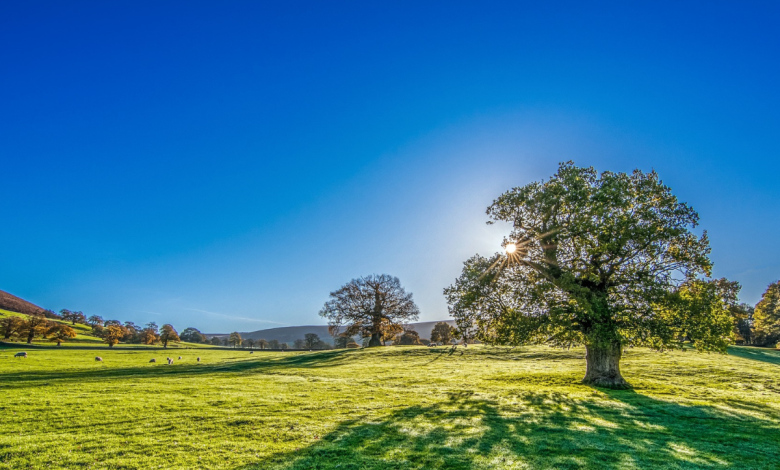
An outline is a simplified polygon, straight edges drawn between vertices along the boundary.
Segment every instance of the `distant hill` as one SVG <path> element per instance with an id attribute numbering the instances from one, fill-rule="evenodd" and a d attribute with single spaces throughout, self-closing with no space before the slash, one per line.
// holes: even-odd
<path id="1" fill-rule="evenodd" d="M 314 333 L 318 335 L 320 339 L 332 345 L 334 338 L 329 334 L 327 325 L 310 325 L 304 326 L 281 327 L 259 330 L 251 332 L 239 332 L 243 339 L 252 339 L 278 340 L 279 342 L 291 344 L 297 339 L 303 339 L 305 334 L 310 333 Z M 430 322 L 421 322 L 409 324 L 413 329 L 419 333 L 421 339 L 429 339 L 433 328 L 438 321 L 432 321 Z M 209 334 L 205 335 L 209 337 L 216 336 L 221 337 L 229 335 L 227 333 Z M 442 320 L 452 326 L 455 326 L 455 320 Z"/>
<path id="2" fill-rule="evenodd" d="M 29 302 L 4 291 L 0 290 L 0 309 L 27 314 L 36 314 L 44 312 L 44 309 L 36 305 Z"/>

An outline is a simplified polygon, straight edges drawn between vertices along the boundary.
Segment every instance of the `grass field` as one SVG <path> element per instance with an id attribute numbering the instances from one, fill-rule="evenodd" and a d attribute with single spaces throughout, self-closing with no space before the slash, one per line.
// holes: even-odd
<path id="1" fill-rule="evenodd" d="M 478 347 L 458 350 L 396 347 L 371 350 L 340 350 L 305 353 L 221 351 L 101 351 L 104 362 L 94 362 L 95 352 L 76 350 L 35 350 L 27 360 L 11 358 L 15 349 L 0 350 L 0 469 L 32 468 L 385 469 L 592 468 L 596 469 L 667 468 L 780 468 L 780 352 L 734 347 L 730 355 L 630 350 L 623 359 L 623 373 L 636 389 L 629 391 L 600 390 L 578 384 L 584 370 L 583 350 L 557 350 L 541 347 L 517 349 Z M 171 366 L 164 363 L 166 355 L 185 357 Z M 149 364 L 152 356 L 163 363 Z"/>

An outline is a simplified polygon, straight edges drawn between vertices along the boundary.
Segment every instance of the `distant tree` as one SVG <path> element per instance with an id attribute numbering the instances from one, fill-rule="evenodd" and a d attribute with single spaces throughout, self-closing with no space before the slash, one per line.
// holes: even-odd
<path id="1" fill-rule="evenodd" d="M 352 338 L 348 336 L 342 334 L 337 336 L 334 339 L 334 347 L 337 349 L 343 349 L 347 347 L 347 345 Z"/>
<path id="2" fill-rule="evenodd" d="M 73 325 L 77 323 L 86 324 L 86 319 L 87 317 L 80 311 L 75 311 L 77 312 L 72 312 L 72 316 L 71 320 Z"/>
<path id="3" fill-rule="evenodd" d="M 234 348 L 240 346 L 242 342 L 242 338 L 238 332 L 235 332 L 231 333 L 228 339 L 228 344 L 232 345 Z"/>
<path id="4" fill-rule="evenodd" d="M 184 329 L 180 336 L 181 340 L 186 342 L 195 343 L 202 343 L 206 341 L 205 337 L 197 328 L 189 327 Z"/>
<path id="5" fill-rule="evenodd" d="M 0 320 L 0 334 L 2 334 L 3 339 L 6 340 L 20 336 L 24 330 L 25 322 L 22 318 L 10 315 L 8 316 L 3 316 Z"/>
<path id="6" fill-rule="evenodd" d="M 106 320 L 104 323 L 104 327 L 112 326 L 120 326 L 123 324 L 118 320 Z"/>
<path id="7" fill-rule="evenodd" d="M 28 344 L 31 344 L 34 338 L 38 336 L 42 336 L 46 331 L 50 325 L 50 321 L 41 314 L 34 314 L 32 315 L 28 315 L 26 320 L 23 325 L 23 330 L 26 334 Z"/>
<path id="8" fill-rule="evenodd" d="M 740 303 L 737 307 L 737 313 L 732 317 L 736 319 L 736 330 L 735 337 L 737 342 L 748 345 L 753 344 L 754 341 L 753 322 L 754 307 L 746 303 Z"/>
<path id="9" fill-rule="evenodd" d="M 92 333 L 94 336 L 102 338 L 103 337 L 105 332 L 105 328 L 100 324 L 95 324 L 97 325 L 92 326 Z"/>
<path id="10" fill-rule="evenodd" d="M 226 336 L 222 338 L 222 344 L 223 346 L 227 346 L 230 344 L 230 340 L 229 336 Z"/>
<path id="11" fill-rule="evenodd" d="M 258 348 L 263 349 L 267 349 L 268 347 L 268 341 L 265 340 L 261 338 L 256 341 L 255 342 Z"/>
<path id="12" fill-rule="evenodd" d="M 45 334 L 45 336 L 49 338 L 50 341 L 58 343 L 56 344 L 60 347 L 62 342 L 72 338 L 76 338 L 76 333 L 74 329 L 69 326 L 65 324 L 59 323 L 51 323 Z"/>
<path id="13" fill-rule="evenodd" d="M 306 349 L 306 341 L 303 339 L 296 339 L 294 342 L 294 346 L 293 344 L 294 349 Z"/>
<path id="14" fill-rule="evenodd" d="M 43 311 L 43 314 L 46 318 L 50 319 L 61 320 L 62 318 L 61 316 L 56 313 L 53 310 L 47 309 Z"/>
<path id="15" fill-rule="evenodd" d="M 421 338 L 420 340 L 421 344 L 426 345 L 424 346 L 429 346 L 431 343 L 431 341 L 427 339 Z"/>
<path id="16" fill-rule="evenodd" d="M 762 346 L 774 346 L 780 339 L 780 280 L 769 285 L 759 302 L 755 307 L 753 315 L 753 324 L 755 340 L 755 344 Z"/>
<path id="17" fill-rule="evenodd" d="M 394 340 L 394 344 L 405 345 L 421 345 L 419 335 L 415 330 L 408 328 L 410 329 L 405 329 L 403 333 L 398 337 L 397 344 Z"/>
<path id="18" fill-rule="evenodd" d="M 170 324 L 164 324 L 160 331 L 160 340 L 162 343 L 164 348 L 167 348 L 168 342 L 181 342 L 180 338 L 177 332 L 174 327 Z"/>
<path id="19" fill-rule="evenodd" d="M 268 349 L 277 350 L 275 349 L 280 349 L 280 342 L 277 340 L 276 339 L 268 341 Z"/>
<path id="20" fill-rule="evenodd" d="M 210 341 L 212 345 L 219 346 L 223 345 L 222 344 L 222 342 L 220 338 L 216 336 L 213 336 Z"/>
<path id="21" fill-rule="evenodd" d="M 157 324 L 154 322 L 149 322 L 141 332 L 141 341 L 143 344 L 150 345 L 157 343 L 160 339 L 159 330 Z"/>
<path id="22" fill-rule="evenodd" d="M 449 344 L 453 338 L 453 332 L 454 328 L 445 322 L 438 322 L 434 327 L 431 333 L 430 341 L 443 344 Z"/>
<path id="23" fill-rule="evenodd" d="M 248 338 L 249 339 L 244 339 L 242 343 L 242 346 L 246 348 L 252 348 L 256 345 L 256 341 L 254 339 Z"/>
<path id="24" fill-rule="evenodd" d="M 61 309 L 60 311 L 60 315 L 63 321 L 73 321 L 73 312 L 67 309 Z"/>
<path id="25" fill-rule="evenodd" d="M 105 320 L 100 316 L 96 315 L 93 315 L 87 318 L 87 325 L 94 328 L 95 325 L 103 325 Z"/>
<path id="26" fill-rule="evenodd" d="M 284 342 L 280 344 L 280 349 L 285 350 L 289 349 L 289 347 L 288 343 Z"/>
<path id="27" fill-rule="evenodd" d="M 383 275 L 372 275 L 354 279 L 336 291 L 330 293 L 330 298 L 320 312 L 321 316 L 328 319 L 330 334 L 336 337 L 341 331 L 348 336 L 359 334 L 365 337 L 370 337 L 369 346 L 382 346 L 384 336 L 391 337 L 387 330 L 419 318 L 419 310 L 412 298 L 412 294 L 405 291 L 397 277 Z"/>
<path id="28" fill-rule="evenodd" d="M 564 347 L 582 343 L 586 349 L 586 371 L 583 383 L 614 388 L 629 387 L 618 369 L 622 351 L 629 345 L 647 345 L 658 349 L 681 346 L 679 325 L 685 324 L 697 349 L 725 352 L 724 323 L 722 300 L 712 295 L 711 289 L 692 280 L 710 275 L 709 244 L 706 233 L 700 237 L 692 232 L 700 216 L 686 204 L 680 203 L 654 172 L 598 173 L 592 168 L 579 168 L 570 162 L 561 164 L 557 173 L 547 181 L 536 182 L 512 189 L 496 199 L 486 212 L 494 222 L 509 222 L 514 228 L 505 241 L 506 252 L 487 258 L 477 255 L 466 261 L 462 274 L 445 292 L 453 318 L 467 331 L 475 327 L 477 339 L 488 343 L 512 345 L 542 343 Z M 717 305 L 703 306 L 705 299 Z"/>
<path id="29" fill-rule="evenodd" d="M 103 341 L 108 344 L 109 347 L 113 347 L 113 346 L 121 341 L 125 336 L 127 332 L 125 328 L 120 325 L 116 325 L 112 324 L 104 328 Z"/>
<path id="30" fill-rule="evenodd" d="M 313 333 L 308 333 L 304 335 L 305 348 L 312 349 L 314 349 L 317 344 L 321 341 L 318 335 Z"/>
<path id="31" fill-rule="evenodd" d="M 126 331 L 126 337 L 122 340 L 126 342 L 137 343 L 141 343 L 141 335 L 142 329 L 133 322 L 128 321 L 123 324 Z"/>

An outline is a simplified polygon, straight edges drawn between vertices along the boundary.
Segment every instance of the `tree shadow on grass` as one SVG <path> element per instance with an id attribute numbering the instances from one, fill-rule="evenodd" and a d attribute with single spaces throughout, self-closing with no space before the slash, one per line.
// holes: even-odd
<path id="1" fill-rule="evenodd" d="M 765 348 L 738 346 L 733 346 L 728 348 L 728 354 L 742 358 L 748 359 L 780 365 L 780 351 Z"/>
<path id="2" fill-rule="evenodd" d="M 115 378 L 137 378 L 182 377 L 208 375 L 223 373 L 271 373 L 282 372 L 289 373 L 289 369 L 333 367 L 344 363 L 354 351 L 346 350 L 333 350 L 306 354 L 297 354 L 270 356 L 258 355 L 251 358 L 232 361 L 223 361 L 212 364 L 175 361 L 173 365 L 167 365 L 158 354 L 139 355 L 139 367 L 105 367 L 104 363 L 96 362 L 94 369 L 58 370 L 24 370 L 0 373 L 0 389 L 34 387 L 45 385 L 51 380 L 63 382 L 82 382 L 86 380 L 109 380 Z M 148 360 L 155 356 L 160 362 L 150 366 Z"/>
<path id="3" fill-rule="evenodd" d="M 500 468 L 616 469 L 641 468 L 775 468 L 780 457 L 780 429 L 777 424 L 778 416 L 772 416 L 774 423 L 735 413 L 724 412 L 705 406 L 685 406 L 652 398 L 630 391 L 604 391 L 608 399 L 574 399 L 559 393 L 522 393 L 514 404 L 500 404 L 490 400 L 478 399 L 467 392 L 451 395 L 450 399 L 430 406 L 414 406 L 395 411 L 383 419 L 375 421 L 356 419 L 342 423 L 318 443 L 295 452 L 277 454 L 238 468 L 242 470 L 259 469 L 451 469 Z"/>

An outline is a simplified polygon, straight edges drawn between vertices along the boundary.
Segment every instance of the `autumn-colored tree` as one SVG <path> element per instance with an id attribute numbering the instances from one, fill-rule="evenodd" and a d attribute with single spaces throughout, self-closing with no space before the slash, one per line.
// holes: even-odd
<path id="1" fill-rule="evenodd" d="M 61 323 L 53 323 L 48 329 L 44 335 L 49 338 L 49 341 L 56 342 L 58 347 L 61 346 L 61 343 L 69 339 L 76 337 L 76 331 L 69 326 Z"/>
<path id="2" fill-rule="evenodd" d="M 453 337 L 453 332 L 454 328 L 450 325 L 445 322 L 439 322 L 435 324 L 431 334 L 430 340 L 433 342 L 444 344 L 448 344 L 452 341 Z"/>
<path id="3" fill-rule="evenodd" d="M 774 346 L 780 339 L 780 280 L 769 285 L 761 299 L 755 307 L 753 315 L 753 323 L 755 339 L 755 344 L 762 346 Z"/>
<path id="4" fill-rule="evenodd" d="M 395 339 L 393 344 L 404 345 L 420 345 L 422 344 L 419 337 L 419 334 L 412 329 L 408 328 L 403 331 L 403 333 L 397 337 L 397 342 Z"/>
<path id="5" fill-rule="evenodd" d="M 141 343 L 148 345 L 154 344 L 160 340 L 160 337 L 158 331 L 158 327 L 155 322 L 149 322 L 141 332 Z"/>
<path id="6" fill-rule="evenodd" d="M 49 327 L 50 323 L 43 315 L 39 314 L 29 315 L 23 325 L 22 330 L 26 332 L 27 342 L 30 345 L 35 337 L 43 335 Z"/>
<path id="7" fill-rule="evenodd" d="M 9 315 L 0 318 L 0 334 L 4 340 L 7 340 L 22 334 L 25 326 L 25 322 L 21 317 Z"/>
<path id="8" fill-rule="evenodd" d="M 127 333 L 127 330 L 123 326 L 119 325 L 110 325 L 104 328 L 103 341 L 109 345 L 109 347 L 112 347 L 123 339 Z"/>
<path id="9" fill-rule="evenodd" d="M 177 332 L 171 324 L 164 324 L 161 329 L 160 334 L 160 340 L 162 343 L 164 348 L 167 348 L 168 342 L 180 342 L 179 336 Z"/>
<path id="10" fill-rule="evenodd" d="M 269 344 L 267 340 L 263 339 L 259 339 L 254 343 L 261 349 L 267 349 Z"/>
<path id="11" fill-rule="evenodd" d="M 235 348 L 240 346 L 242 342 L 242 338 L 238 332 L 232 332 L 227 340 L 227 343 Z"/>

